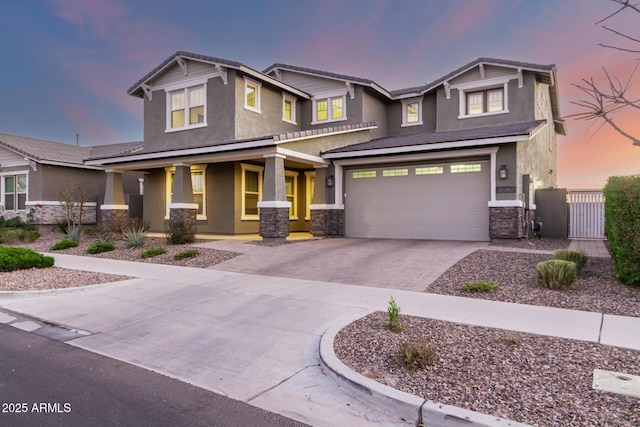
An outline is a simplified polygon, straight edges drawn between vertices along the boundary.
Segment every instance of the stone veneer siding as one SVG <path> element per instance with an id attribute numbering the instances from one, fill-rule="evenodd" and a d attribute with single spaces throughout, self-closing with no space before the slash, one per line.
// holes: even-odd
<path id="1" fill-rule="evenodd" d="M 177 209 L 170 209 L 170 222 L 179 221 L 190 221 L 195 223 L 197 216 L 197 209 L 189 209 L 179 208 Z"/>
<path id="2" fill-rule="evenodd" d="M 0 215 L 6 219 L 15 217 L 19 217 L 24 221 L 28 220 L 32 208 L 33 210 L 33 220 L 35 224 L 44 225 L 53 225 L 67 221 L 67 214 L 66 207 L 59 205 L 31 205 L 27 204 L 27 209 L 23 211 L 0 211 Z M 97 211 L 95 203 L 83 206 L 82 215 L 82 224 L 95 224 L 97 219 Z M 78 219 L 80 211 L 79 207 L 75 207 L 72 212 L 73 218 Z"/>
<path id="3" fill-rule="evenodd" d="M 116 231 L 120 231 L 127 222 L 128 218 L 128 210 L 122 209 L 118 209 L 116 210 L 101 210 L 101 222 L 103 227 L 107 230 Z"/>
<path id="4" fill-rule="evenodd" d="M 284 240 L 289 234 L 289 208 L 260 208 L 260 220 L 259 233 L 263 238 L 265 240 Z"/>
<path id="5" fill-rule="evenodd" d="M 312 235 L 318 237 L 343 236 L 344 224 L 344 210 L 340 209 L 321 209 L 315 210 L 316 209 L 310 211 L 310 231 Z"/>
<path id="6" fill-rule="evenodd" d="M 494 207 L 490 209 L 490 231 L 489 229 L 490 238 L 495 239 L 517 239 L 523 237 L 522 226 L 524 219 L 524 208 L 518 207 Z"/>

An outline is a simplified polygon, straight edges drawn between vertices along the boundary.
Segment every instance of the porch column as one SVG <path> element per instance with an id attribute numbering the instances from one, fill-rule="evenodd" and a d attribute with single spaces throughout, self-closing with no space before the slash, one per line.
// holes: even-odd
<path id="1" fill-rule="evenodd" d="M 117 231 L 125 225 L 128 219 L 128 212 L 129 206 L 125 204 L 124 193 L 122 179 L 122 171 L 106 170 L 107 175 L 104 200 L 104 204 L 100 206 L 100 217 L 102 225 L 108 230 Z"/>
<path id="2" fill-rule="evenodd" d="M 284 167 L 284 162 L 285 156 L 280 154 L 270 154 L 265 156 L 265 165 L 262 196 L 262 201 L 258 202 L 258 206 L 260 214 L 260 224 L 259 228 L 263 241 L 285 241 L 289 233 L 289 215 L 291 203 L 287 201 L 286 194 Z"/>
<path id="3" fill-rule="evenodd" d="M 171 222 L 178 221 L 196 221 L 198 205 L 194 202 L 191 175 L 190 165 L 182 164 L 175 164 L 175 170 L 173 184 L 173 193 L 171 202 L 169 206 L 170 215 L 169 219 Z"/>
<path id="4" fill-rule="evenodd" d="M 323 167 L 316 167 L 314 194 L 310 211 L 310 230 L 311 234 L 317 237 L 322 237 L 331 236 L 336 237 L 344 235 L 344 208 L 341 203 L 336 203 L 336 186 L 340 185 L 334 166 L 325 166 Z"/>

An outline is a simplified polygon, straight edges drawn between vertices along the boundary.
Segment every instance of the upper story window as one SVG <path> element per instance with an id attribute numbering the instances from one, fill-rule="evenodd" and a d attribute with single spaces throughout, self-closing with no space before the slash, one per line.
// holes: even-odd
<path id="1" fill-rule="evenodd" d="M 402 126 L 410 126 L 421 125 L 423 124 L 422 115 L 422 103 L 423 97 L 418 98 L 414 98 L 405 100 L 402 100 Z"/>
<path id="2" fill-rule="evenodd" d="M 282 120 L 289 123 L 296 124 L 296 98 L 285 94 L 283 94 L 283 113 Z"/>
<path id="3" fill-rule="evenodd" d="M 27 190 L 27 174 L 17 174 L 15 175 L 6 175 L 2 176 L 2 188 L 1 201 L 5 210 L 9 211 L 26 210 Z"/>
<path id="4" fill-rule="evenodd" d="M 504 109 L 504 89 L 503 87 L 480 91 L 470 92 L 466 93 L 466 115 L 474 115 L 486 113 L 502 112 Z"/>
<path id="5" fill-rule="evenodd" d="M 244 81 L 244 108 L 261 114 L 260 96 L 261 84 L 253 80 L 245 78 Z"/>
<path id="6" fill-rule="evenodd" d="M 167 131 L 173 131 L 206 126 L 206 86 L 203 84 L 167 92 Z"/>
<path id="7" fill-rule="evenodd" d="M 317 124 L 327 122 L 346 120 L 346 95 L 339 95 L 337 96 L 318 97 L 313 99 L 313 119 L 312 124 Z"/>

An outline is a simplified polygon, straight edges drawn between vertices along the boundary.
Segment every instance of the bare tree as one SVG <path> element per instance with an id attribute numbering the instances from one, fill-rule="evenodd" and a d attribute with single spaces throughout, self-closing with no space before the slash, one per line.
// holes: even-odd
<path id="1" fill-rule="evenodd" d="M 585 94 L 586 98 L 572 103 L 582 108 L 585 111 L 569 116 L 580 120 L 591 121 L 600 125 L 599 129 L 605 125 L 609 125 L 624 137 L 629 139 L 635 145 L 640 146 L 640 137 L 631 134 L 620 126 L 615 119 L 616 114 L 623 110 L 635 109 L 640 110 L 640 99 L 635 99 L 631 93 L 632 82 L 640 66 L 639 58 L 627 79 L 623 80 L 611 75 L 604 66 L 603 70 L 607 80 L 605 87 L 599 86 L 593 78 L 583 79 L 581 84 L 572 84 Z M 628 42 L 632 42 L 632 47 L 627 47 L 599 44 L 602 47 L 629 53 L 635 53 L 640 54 L 640 39 L 631 36 L 603 25 L 603 28 Z M 595 23 L 598 25 L 620 13 L 629 10 L 640 14 L 640 5 L 632 4 L 630 0 L 610 0 L 620 6 L 616 11 Z"/>

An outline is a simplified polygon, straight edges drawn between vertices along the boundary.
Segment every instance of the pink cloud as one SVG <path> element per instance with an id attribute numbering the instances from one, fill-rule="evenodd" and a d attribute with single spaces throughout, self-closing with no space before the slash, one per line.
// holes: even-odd
<path id="1" fill-rule="evenodd" d="M 100 40 L 104 40 L 110 31 L 111 23 L 114 19 L 119 19 L 125 16 L 127 11 L 125 3 L 119 0 L 112 0 L 108 1 L 98 0 L 51 0 L 55 15 L 64 20 L 78 27 L 82 32 L 91 34 Z"/>

